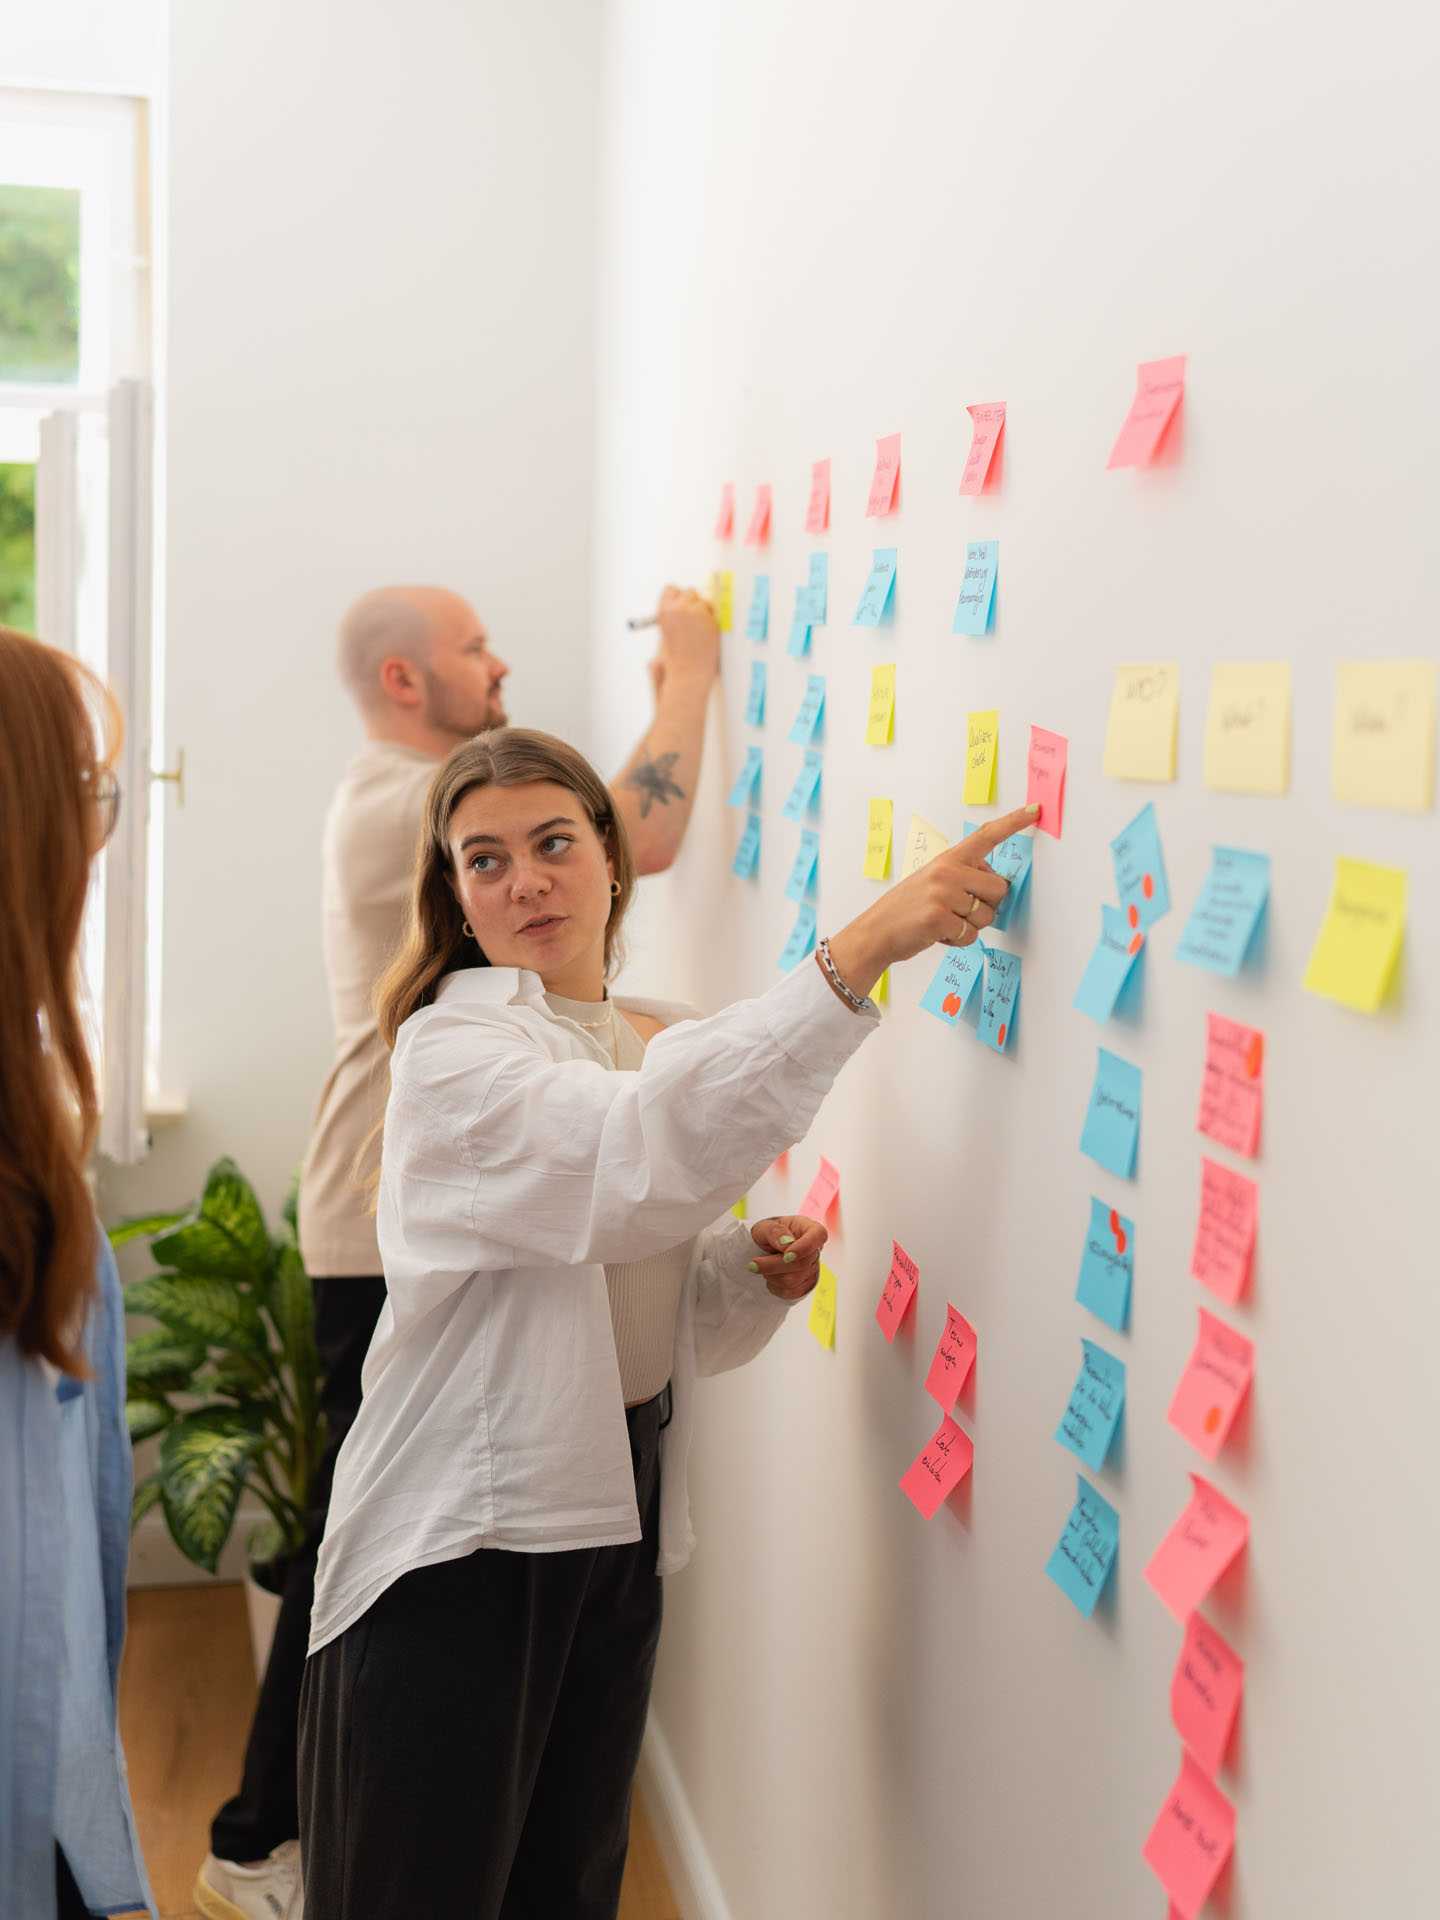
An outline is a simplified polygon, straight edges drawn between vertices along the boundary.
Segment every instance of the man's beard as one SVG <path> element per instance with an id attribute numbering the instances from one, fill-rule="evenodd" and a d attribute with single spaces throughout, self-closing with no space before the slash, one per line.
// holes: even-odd
<path id="1" fill-rule="evenodd" d="M 459 696 L 427 668 L 423 669 L 426 693 L 426 721 L 432 727 L 450 735 L 458 741 L 468 739 L 481 732 L 507 724 L 507 716 L 498 684 L 492 688 L 484 703 Z"/>

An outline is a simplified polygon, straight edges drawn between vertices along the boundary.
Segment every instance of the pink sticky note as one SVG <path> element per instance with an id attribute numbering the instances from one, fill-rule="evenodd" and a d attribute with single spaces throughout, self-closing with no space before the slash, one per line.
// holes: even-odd
<path id="1" fill-rule="evenodd" d="M 800 1205 L 799 1212 L 801 1216 L 823 1222 L 826 1216 L 838 1197 L 840 1182 L 839 1170 L 822 1155 L 818 1170 Z"/>
<path id="2" fill-rule="evenodd" d="M 888 1342 L 892 1342 L 915 1294 L 919 1278 L 918 1266 L 897 1241 L 892 1241 L 892 1260 L 876 1311 L 876 1318 Z"/>
<path id="3" fill-rule="evenodd" d="M 1184 1623 L 1247 1543 L 1249 1527 L 1248 1517 L 1198 1474 L 1191 1474 L 1193 1498 L 1147 1564 L 1144 1576 L 1175 1618 Z"/>
<path id="4" fill-rule="evenodd" d="M 1136 393 L 1107 463 L 1108 468 L 1148 466 L 1151 462 L 1183 396 L 1187 356 L 1180 355 L 1138 365 Z"/>
<path id="5" fill-rule="evenodd" d="M 1173 1722 L 1187 1749 L 1212 1778 L 1220 1771 L 1232 1734 L 1244 1687 L 1244 1663 L 1215 1628 L 1198 1611 L 1190 1616 L 1185 1639 L 1172 1679 L 1171 1700 Z"/>
<path id="6" fill-rule="evenodd" d="M 901 1489 L 926 1519 L 931 1518 L 949 1494 L 970 1469 L 973 1461 L 973 1443 L 963 1429 L 947 1413 L 932 1438 L 900 1481 Z"/>
<path id="7" fill-rule="evenodd" d="M 1217 1459 L 1254 1375 L 1254 1344 L 1203 1308 L 1199 1308 L 1199 1330 L 1194 1350 L 1178 1384 L 1168 1412 L 1168 1421 L 1210 1461 Z"/>
<path id="8" fill-rule="evenodd" d="M 876 444 L 876 462 L 866 510 L 866 517 L 884 517 L 894 511 L 900 471 L 900 451 L 901 437 L 898 433 L 878 438 Z"/>
<path id="9" fill-rule="evenodd" d="M 1035 826 L 1058 839 L 1062 835 L 1065 782 L 1068 757 L 1068 742 L 1066 738 L 1032 724 L 1027 761 L 1027 785 L 1026 804 L 1039 803 L 1041 810 Z"/>
<path id="10" fill-rule="evenodd" d="M 951 1407 L 963 1389 L 977 1356 L 978 1340 L 974 1327 L 952 1304 L 947 1303 L 947 1319 L 932 1360 L 924 1388 L 945 1410 Z"/>
<path id="11" fill-rule="evenodd" d="M 826 457 L 813 463 L 811 485 L 804 527 L 806 533 L 819 534 L 828 530 L 830 511 L 830 459 Z"/>
<path id="12" fill-rule="evenodd" d="M 735 510 L 735 489 L 733 483 L 726 482 L 723 487 L 713 535 L 718 539 L 727 540 L 733 539 Z"/>
<path id="13" fill-rule="evenodd" d="M 1182 1756 L 1181 1772 L 1143 1848 L 1143 1855 L 1185 1920 L 1193 1920 L 1200 1914 L 1233 1850 L 1235 1834 L 1235 1808 L 1187 1753 Z"/>
<path id="14" fill-rule="evenodd" d="M 977 496 L 984 490 L 993 457 L 1004 429 L 1006 412 L 1005 403 L 984 403 L 966 406 L 973 423 L 972 441 L 959 490 L 962 495 Z"/>
<path id="15" fill-rule="evenodd" d="M 769 542 L 772 506 L 772 488 L 770 484 L 760 482 L 757 486 L 752 514 L 745 538 L 747 544 L 763 545 Z"/>
<path id="16" fill-rule="evenodd" d="M 1258 1224 L 1259 1188 L 1252 1179 L 1204 1157 L 1199 1216 L 1191 1261 L 1191 1275 L 1229 1304 L 1235 1304 L 1249 1285 Z"/>
<path id="17" fill-rule="evenodd" d="M 1246 1157 L 1254 1157 L 1259 1151 L 1262 1113 L 1264 1039 L 1259 1031 L 1210 1012 L 1208 1019 L 1207 1047 L 1197 1125 L 1200 1132 Z"/>

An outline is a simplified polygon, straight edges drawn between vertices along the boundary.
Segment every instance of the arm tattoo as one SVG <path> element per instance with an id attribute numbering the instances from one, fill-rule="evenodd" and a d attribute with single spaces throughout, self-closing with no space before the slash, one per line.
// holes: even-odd
<path id="1" fill-rule="evenodd" d="M 672 778 L 672 771 L 680 756 L 678 752 L 667 752 L 652 758 L 643 758 L 626 777 L 625 784 L 639 791 L 641 818 L 647 817 L 653 803 L 668 804 L 672 799 L 685 797 L 683 788 Z"/>

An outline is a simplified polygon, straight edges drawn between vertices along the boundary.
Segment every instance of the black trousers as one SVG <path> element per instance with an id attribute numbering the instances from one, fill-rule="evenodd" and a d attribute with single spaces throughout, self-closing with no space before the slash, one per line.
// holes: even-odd
<path id="1" fill-rule="evenodd" d="M 656 1572 L 659 1513 L 659 1442 L 667 1393 L 627 1412 L 643 1539 L 632 1545 L 542 1553 L 483 1550 L 403 1575 L 357 1622 L 308 1661 L 301 1708 L 301 1830 L 306 1912 L 317 1920 L 615 1920 L 627 1848 L 631 1791 L 646 1718 L 661 1623 L 661 1582 Z"/>
<path id="2" fill-rule="evenodd" d="M 212 1824 L 211 1846 L 217 1858 L 240 1863 L 256 1862 L 299 1833 L 297 1798 L 297 1752 L 299 1699 L 307 1651 L 316 1566 L 339 1448 L 356 1416 L 361 1402 L 361 1371 L 386 1294 L 383 1276 L 317 1278 L 314 1282 L 317 1347 L 322 1375 L 321 1405 L 328 1422 L 327 1445 L 319 1463 L 306 1542 L 287 1565 L 277 1625 L 248 1738 L 240 1792 L 222 1807 Z"/>

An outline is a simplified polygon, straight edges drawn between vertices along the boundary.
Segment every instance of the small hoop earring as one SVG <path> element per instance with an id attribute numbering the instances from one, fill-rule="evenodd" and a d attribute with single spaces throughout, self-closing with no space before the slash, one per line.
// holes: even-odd
<path id="1" fill-rule="evenodd" d="M 466 937 L 473 940 L 475 936 L 472 928 L 467 920 L 462 921 L 462 930 Z"/>
<path id="2" fill-rule="evenodd" d="M 617 898 L 620 894 L 622 889 L 620 883 L 615 880 L 610 883 L 610 890 L 612 897 Z"/>

